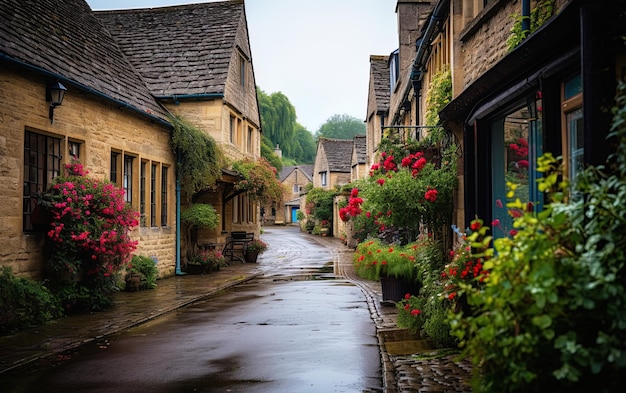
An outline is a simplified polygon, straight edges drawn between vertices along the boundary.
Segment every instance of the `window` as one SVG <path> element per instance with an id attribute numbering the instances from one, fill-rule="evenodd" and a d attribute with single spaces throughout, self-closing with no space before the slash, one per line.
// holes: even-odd
<path id="1" fill-rule="evenodd" d="M 156 220 L 157 210 L 157 195 L 156 191 L 157 179 L 156 180 L 157 174 L 157 164 L 152 163 L 151 168 L 151 177 L 150 182 L 151 186 L 150 193 L 150 221 L 152 228 L 157 226 Z"/>
<path id="2" fill-rule="evenodd" d="M 507 183 L 517 184 L 512 200 L 519 198 L 523 203 L 531 202 L 534 208 L 540 210 L 543 202 L 542 195 L 537 188 L 536 159 L 543 153 L 543 140 L 541 128 L 541 111 L 536 110 L 541 107 L 540 94 L 537 94 L 520 103 L 502 115 L 495 118 L 491 124 L 491 150 L 492 218 L 500 221 L 500 228 L 494 228 L 494 236 L 499 237 L 506 235 L 503 230 L 512 230 L 512 221 L 505 204 L 512 198 L 507 198 Z"/>
<path id="3" fill-rule="evenodd" d="M 233 143 L 235 142 L 236 121 L 235 117 L 231 115 L 230 118 L 230 132 L 229 136 L 230 138 L 230 142 Z"/>
<path id="4" fill-rule="evenodd" d="M 584 165 L 584 133 L 583 124 L 582 91 L 582 79 L 579 74 L 565 81 L 562 85 L 562 133 L 561 137 L 563 149 L 563 155 L 566 173 L 572 185 L 576 180 L 577 174 L 581 171 Z"/>
<path id="5" fill-rule="evenodd" d="M 143 161 L 142 160 L 140 170 L 140 226 L 146 227 L 146 185 L 147 187 L 146 178 L 147 162 Z"/>
<path id="6" fill-rule="evenodd" d="M 301 190 L 301 186 L 297 184 L 294 184 L 293 187 L 293 191 L 294 195 L 295 193 L 299 193 Z"/>
<path id="7" fill-rule="evenodd" d="M 124 197 L 126 202 L 132 204 L 133 198 L 133 169 L 132 171 L 133 161 L 134 157 L 126 155 L 124 157 L 123 177 L 123 181 Z"/>
<path id="8" fill-rule="evenodd" d="M 24 139 L 23 206 L 23 231 L 30 231 L 34 230 L 31 218 L 36 202 L 34 197 L 37 193 L 45 191 L 51 184 L 52 179 L 60 175 L 61 165 L 61 139 L 32 132 L 26 130 Z"/>
<path id="9" fill-rule="evenodd" d="M 75 159 L 80 159 L 80 148 L 81 144 L 80 142 L 72 141 L 68 141 L 68 156 Z"/>
<path id="10" fill-rule="evenodd" d="M 246 85 L 246 59 L 242 56 L 240 56 L 240 83 L 242 87 L 245 87 Z"/>
<path id="11" fill-rule="evenodd" d="M 161 226 L 168 226 L 168 208 L 167 210 L 168 204 L 168 167 L 162 166 L 161 189 Z"/>
<path id="12" fill-rule="evenodd" d="M 321 172 L 320 175 L 321 182 L 321 186 L 326 186 L 327 184 L 327 172 Z"/>
<path id="13" fill-rule="evenodd" d="M 111 151 L 110 173 L 110 181 L 115 184 L 118 184 L 118 179 L 119 165 L 118 161 L 120 156 L 120 153 Z"/>
<path id="14" fill-rule="evenodd" d="M 393 92 L 397 83 L 399 74 L 399 50 L 395 50 L 390 56 L 389 61 L 390 83 L 390 90 Z"/>
<path id="15" fill-rule="evenodd" d="M 250 127 L 248 127 L 247 140 L 247 152 L 251 153 L 252 151 L 253 153 L 253 129 Z"/>

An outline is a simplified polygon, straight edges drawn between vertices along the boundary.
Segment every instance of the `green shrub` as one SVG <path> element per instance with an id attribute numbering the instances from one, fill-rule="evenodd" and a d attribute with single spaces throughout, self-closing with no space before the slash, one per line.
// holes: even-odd
<path id="1" fill-rule="evenodd" d="M 151 257 L 140 255 L 134 255 L 131 260 L 130 264 L 127 268 L 127 275 L 129 274 L 136 273 L 140 275 L 140 280 L 139 289 L 152 289 L 157 286 L 156 282 L 158 277 L 158 270 L 155 262 Z"/>
<path id="2" fill-rule="evenodd" d="M 62 315 L 60 307 L 57 300 L 44 285 L 33 280 L 24 278 L 16 278 L 9 267 L 3 267 L 0 274 L 0 334 L 12 333 L 28 327 L 38 326 L 52 319 L 60 317 Z"/>
<path id="3" fill-rule="evenodd" d="M 578 391 L 610 392 L 619 391 L 626 381 L 626 236 L 626 220 L 622 211 L 626 203 L 626 85 L 621 84 L 610 137 L 618 142 L 617 149 L 605 166 L 587 168 L 577 177 L 576 195 L 583 196 L 567 204 L 567 183 L 559 181 L 558 162 L 549 155 L 539 159 L 537 168 L 545 174 L 538 186 L 541 191 L 548 191 L 552 199 L 543 212 L 535 213 L 527 212 L 514 220 L 515 236 L 496 240 L 494 257 L 483 264 L 488 273 L 483 286 L 460 285 L 470 308 L 468 312 L 457 312 L 451 318 L 453 332 L 461 341 L 465 355 L 471 358 L 476 370 L 475 392 L 565 392 Z M 508 204 L 509 208 L 524 211 L 524 204 L 517 200 Z"/>

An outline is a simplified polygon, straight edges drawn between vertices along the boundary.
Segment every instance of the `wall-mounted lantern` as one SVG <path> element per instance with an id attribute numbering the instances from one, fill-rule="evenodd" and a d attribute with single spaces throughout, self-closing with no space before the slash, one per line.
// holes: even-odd
<path id="1" fill-rule="evenodd" d="M 60 82 L 56 81 L 57 82 L 47 85 L 46 90 L 46 101 L 50 102 L 49 113 L 49 118 L 52 125 L 53 119 L 54 108 L 61 105 L 63 101 L 64 95 L 67 90 Z"/>

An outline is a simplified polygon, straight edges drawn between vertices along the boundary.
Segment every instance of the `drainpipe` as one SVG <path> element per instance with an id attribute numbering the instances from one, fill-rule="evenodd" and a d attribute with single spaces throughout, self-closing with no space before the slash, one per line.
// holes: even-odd
<path id="1" fill-rule="evenodd" d="M 181 271 L 181 254 L 180 247 L 181 243 L 180 238 L 181 227 L 180 223 L 181 197 L 181 192 L 180 177 L 177 169 L 176 182 L 176 238 L 175 242 L 176 252 L 176 260 L 175 275 L 183 275 L 187 274 Z M 177 151 L 177 168 L 180 164 L 181 158 L 181 153 L 179 148 Z"/>
<path id="2" fill-rule="evenodd" d="M 522 0 L 522 31 L 525 38 L 530 32 L 530 0 Z"/>

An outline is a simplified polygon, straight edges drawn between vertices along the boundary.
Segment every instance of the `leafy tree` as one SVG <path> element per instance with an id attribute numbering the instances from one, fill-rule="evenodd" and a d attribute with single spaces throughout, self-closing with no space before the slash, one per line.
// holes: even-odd
<path id="1" fill-rule="evenodd" d="M 299 145 L 301 153 L 298 157 L 294 157 L 298 162 L 303 163 L 313 163 L 315 158 L 317 146 L 314 139 L 312 134 L 303 126 L 297 123 L 296 126 L 296 133 L 295 138 Z"/>
<path id="2" fill-rule="evenodd" d="M 248 196 L 253 199 L 257 200 L 261 205 L 265 205 L 281 201 L 283 196 L 284 190 L 282 185 L 278 179 L 276 169 L 266 160 L 262 158 L 257 161 L 253 161 L 248 159 L 243 160 L 233 163 L 233 169 L 242 175 L 244 179 L 236 184 L 235 189 L 244 189 L 248 191 Z"/>
<path id="3" fill-rule="evenodd" d="M 341 115 L 335 114 L 325 122 L 315 134 L 316 139 L 320 137 L 339 139 L 351 139 L 357 135 L 366 135 L 366 126 L 363 121 L 345 114 Z"/>
<path id="4" fill-rule="evenodd" d="M 271 161 L 270 156 L 267 152 L 273 152 L 274 146 L 279 145 L 285 158 L 290 158 L 299 162 L 312 162 L 316 150 L 316 146 L 312 138 L 312 134 L 301 125 L 296 122 L 296 113 L 295 109 L 286 96 L 280 92 L 276 92 L 269 95 L 257 87 L 257 94 L 262 123 L 263 133 L 264 157 Z"/>

